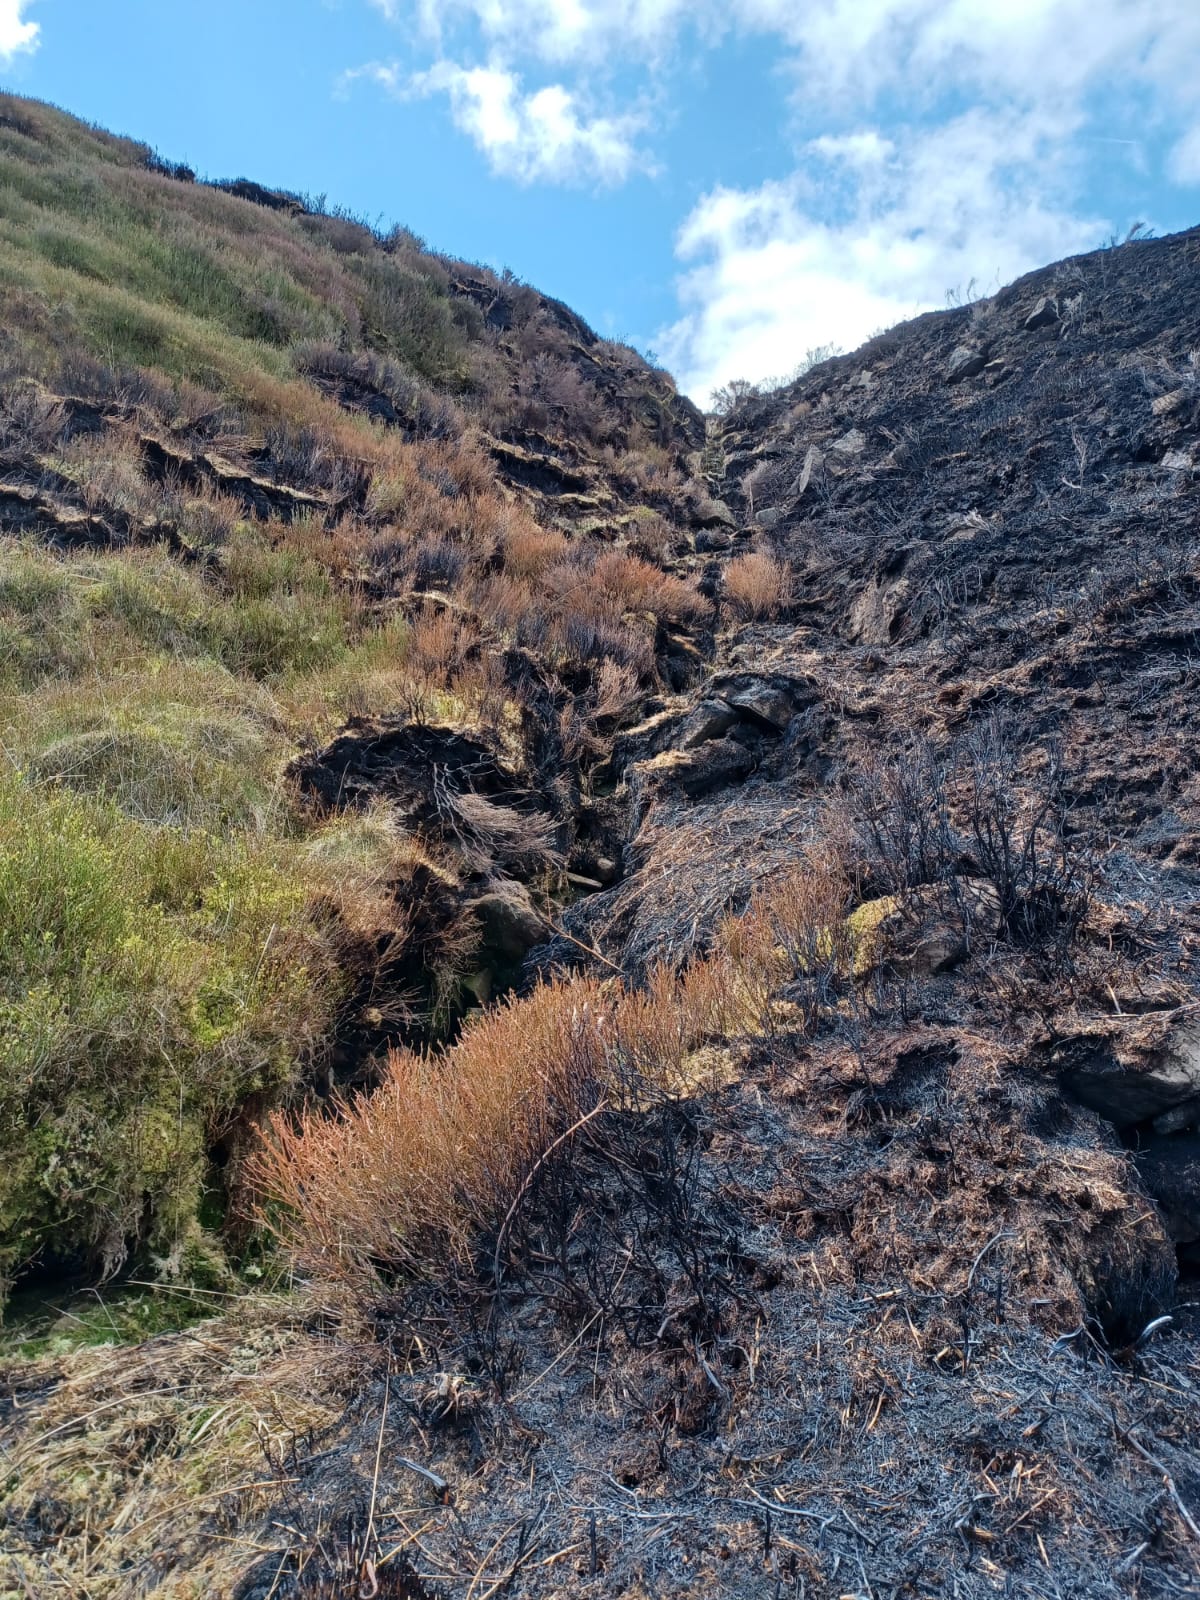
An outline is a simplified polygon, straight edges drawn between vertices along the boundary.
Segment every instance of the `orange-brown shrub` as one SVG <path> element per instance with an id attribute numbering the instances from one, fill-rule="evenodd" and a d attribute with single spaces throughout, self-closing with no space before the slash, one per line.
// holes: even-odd
<path id="1" fill-rule="evenodd" d="M 710 603 L 689 583 L 633 555 L 606 549 L 595 562 L 590 576 L 591 584 L 621 611 L 644 611 L 664 620 L 681 623 L 703 621 L 712 613 Z"/>
<path id="2" fill-rule="evenodd" d="M 531 577 L 565 558 L 569 547 L 565 537 L 559 530 L 543 528 L 526 514 L 514 510 L 503 537 L 504 566 L 505 572 L 517 577 Z"/>
<path id="3" fill-rule="evenodd" d="M 777 616 L 786 609 L 791 597 L 791 574 L 783 562 L 763 552 L 750 552 L 732 560 L 726 569 L 723 590 L 726 604 L 739 616 L 748 620 Z"/>
<path id="4" fill-rule="evenodd" d="M 393 1051 L 382 1087 L 330 1117 L 311 1114 L 297 1125 L 277 1114 L 254 1162 L 256 1181 L 269 1202 L 284 1209 L 283 1232 L 302 1266 L 328 1279 L 368 1285 L 379 1273 L 423 1277 L 469 1260 L 475 1235 L 504 1214 L 544 1153 L 572 1125 L 603 1102 L 605 1022 L 613 1003 L 595 980 L 542 985 L 523 1001 L 509 1000 L 467 1026 L 452 1050 L 421 1056 L 409 1051 Z"/>
<path id="5" fill-rule="evenodd" d="M 384 1083 L 374 1093 L 342 1106 L 334 1118 L 314 1111 L 297 1121 L 276 1114 L 253 1162 L 253 1176 L 271 1220 L 301 1265 L 318 1276 L 368 1290 L 391 1278 L 428 1278 L 469 1263 L 481 1237 L 506 1217 L 541 1164 L 581 1123 L 607 1108 L 637 1111 L 673 1094 L 693 1092 L 688 1058 L 705 1042 L 774 1025 L 771 1003 L 780 986 L 802 976 L 832 1005 L 834 985 L 852 972 L 852 952 L 844 925 L 848 887 L 836 863 L 813 860 L 756 894 L 747 912 L 722 926 L 712 952 L 679 973 L 660 966 L 639 989 L 585 977 L 544 983 L 523 999 L 510 998 L 468 1024 L 453 1047 L 427 1055 L 393 1051 Z M 795 1021 L 810 1026 L 818 1019 L 815 1007 Z"/>

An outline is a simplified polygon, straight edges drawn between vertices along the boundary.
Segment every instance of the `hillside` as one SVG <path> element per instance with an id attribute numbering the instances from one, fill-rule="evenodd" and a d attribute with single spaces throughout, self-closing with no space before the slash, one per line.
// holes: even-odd
<path id="1" fill-rule="evenodd" d="M 41 105 L 0 98 L 0 735 L 8 760 L 0 785 L 0 1257 L 15 1328 L 0 1376 L 5 1593 L 105 1596 L 534 1596 L 1165 1595 L 1200 1592 L 1200 980 L 1200 695 L 1200 230 L 1060 262 L 974 305 L 926 316 L 707 420 L 655 369 L 531 288 L 243 180 L 217 186 Z"/>

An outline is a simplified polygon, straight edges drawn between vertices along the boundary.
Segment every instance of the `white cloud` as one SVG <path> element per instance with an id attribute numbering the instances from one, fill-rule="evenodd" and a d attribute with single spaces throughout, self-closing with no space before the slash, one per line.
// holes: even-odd
<path id="1" fill-rule="evenodd" d="M 1125 80 L 1169 84 L 1186 94 L 1194 82 L 1195 51 L 1200 48 L 1200 8 L 1189 0 L 884 0 L 370 0 L 390 20 L 414 18 L 426 36 L 442 40 L 463 22 L 473 22 L 493 50 L 562 63 L 593 61 L 611 56 L 643 64 L 689 29 L 711 42 L 728 29 L 778 38 L 793 50 L 803 71 L 805 94 L 866 99 L 897 83 L 936 90 L 950 80 L 957 89 L 1000 85 L 1022 99 L 1035 97 L 1048 85 L 1059 91 L 1087 83 L 1102 71 L 1119 72 Z"/>
<path id="2" fill-rule="evenodd" d="M 1190 103 L 1200 72 L 1200 6 L 1190 0 L 818 0 L 732 0 L 743 25 L 777 28 L 791 47 L 790 71 L 807 116 L 860 117 L 868 126 L 809 140 L 791 180 L 739 192 L 717 191 L 703 198 L 678 235 L 678 254 L 688 267 L 678 284 L 684 315 L 656 339 L 687 385 L 700 394 L 732 376 L 761 377 L 786 371 L 810 348 L 832 341 L 851 348 L 881 325 L 946 302 L 947 291 L 975 284 L 982 293 L 1041 263 L 1095 245 L 1112 226 L 1083 203 L 1085 142 L 1125 130 L 1120 116 L 1136 105 L 1141 127 L 1169 130 Z M 1176 144 L 1168 164 L 1174 182 L 1200 181 L 1199 129 Z M 870 126 L 883 106 L 910 119 L 906 128 Z M 975 109 L 955 116 L 943 108 L 967 100 Z"/>
<path id="3" fill-rule="evenodd" d="M 640 120 L 633 114 L 617 117 L 589 117 L 581 112 L 578 97 L 558 83 L 524 94 L 519 76 L 500 66 L 466 68 L 443 61 L 413 80 L 414 93 L 447 92 L 456 124 L 482 149 L 494 171 L 527 184 L 535 181 L 620 183 L 643 162 L 634 143 Z"/>
<path id="4" fill-rule="evenodd" d="M 432 68 L 422 84 L 448 93 L 455 119 L 486 152 L 494 169 L 526 181 L 588 177 L 615 184 L 648 163 L 638 116 L 593 113 L 590 95 L 632 83 L 661 92 L 679 77 L 662 69 L 711 48 L 730 34 L 770 41 L 772 62 L 791 91 L 792 127 L 780 129 L 780 144 L 795 163 L 787 179 L 739 190 L 716 188 L 702 199 L 678 232 L 680 318 L 653 338 L 688 386 L 701 391 L 731 376 L 776 374 L 830 339 L 848 346 L 903 314 L 945 303 L 947 290 L 976 281 L 982 291 L 1059 255 L 1092 246 L 1129 217 L 1100 218 L 1087 195 L 1107 189 L 1104 165 L 1121 145 L 1123 172 L 1150 178 L 1145 152 L 1169 149 L 1162 175 L 1177 185 L 1200 184 L 1200 129 L 1194 125 L 1195 86 L 1200 80 L 1199 0 L 370 0 L 408 29 L 414 45 L 468 64 Z M 518 73 L 534 64 L 553 64 L 554 89 L 527 96 Z"/>
<path id="5" fill-rule="evenodd" d="M 474 141 L 496 173 L 526 184 L 536 182 L 617 184 L 636 170 L 650 170 L 648 159 L 638 148 L 637 137 L 644 123 L 637 112 L 615 116 L 589 115 L 576 94 L 558 83 L 525 93 L 520 76 L 499 64 L 469 68 L 444 59 L 422 73 L 406 74 L 397 64 L 372 63 L 344 75 L 343 83 L 366 77 L 401 99 L 446 93 L 456 125 Z"/>
<path id="6" fill-rule="evenodd" d="M 704 15 L 706 0 L 584 0 L 416 0 L 413 7 L 426 34 L 441 41 L 457 21 L 472 20 L 492 46 L 508 53 L 519 53 L 556 63 L 594 61 L 613 52 L 639 60 L 666 40 L 685 19 Z M 399 0 L 373 0 L 385 13 L 396 14 L 400 8 Z"/>
<path id="7" fill-rule="evenodd" d="M 684 315 L 656 341 L 685 388 L 701 397 L 732 377 L 762 378 L 787 373 L 810 349 L 833 342 L 850 349 L 884 326 L 946 302 L 949 293 L 986 292 L 1029 268 L 1094 244 L 1106 225 L 1101 219 L 1075 215 L 1067 197 L 1039 175 L 1070 130 L 1060 122 L 977 110 L 940 127 L 886 140 L 873 129 L 842 139 L 819 138 L 808 145 L 805 164 L 793 178 L 745 191 L 719 189 L 704 198 L 683 226 L 676 245 L 682 260 L 695 263 L 679 282 Z M 848 167 L 854 180 L 850 210 L 835 222 L 822 215 L 822 200 Z"/>
<path id="8" fill-rule="evenodd" d="M 1175 144 L 1168 157 L 1167 170 L 1172 180 L 1180 185 L 1200 186 L 1200 123 L 1198 123 Z"/>
<path id="9" fill-rule="evenodd" d="M 17 53 L 31 51 L 37 48 L 40 31 L 39 24 L 25 20 L 24 13 L 28 9 L 29 0 L 0 0 L 0 63 L 9 63 Z"/>

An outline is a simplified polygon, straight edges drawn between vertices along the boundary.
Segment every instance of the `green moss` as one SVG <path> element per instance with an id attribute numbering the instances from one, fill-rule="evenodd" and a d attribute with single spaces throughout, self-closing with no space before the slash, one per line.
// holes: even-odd
<path id="1" fill-rule="evenodd" d="M 190 1283 L 181 1286 L 163 1285 L 152 1290 L 141 1288 L 71 1294 L 47 1301 L 42 1290 L 14 1294 L 6 1310 L 5 1327 L 0 1339 L 0 1359 L 62 1357 L 84 1348 L 139 1344 L 158 1335 L 210 1318 L 221 1308 L 224 1296 L 220 1290 L 203 1290 Z"/>
<path id="2" fill-rule="evenodd" d="M 899 898 L 892 896 L 884 896 L 861 904 L 846 918 L 854 955 L 855 976 L 861 977 L 869 973 L 878 961 L 882 939 L 881 926 L 900 906 Z"/>

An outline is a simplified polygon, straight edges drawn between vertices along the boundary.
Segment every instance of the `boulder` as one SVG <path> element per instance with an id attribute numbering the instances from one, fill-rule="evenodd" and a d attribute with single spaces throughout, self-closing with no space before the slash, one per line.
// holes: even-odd
<path id="1" fill-rule="evenodd" d="M 1042 296 L 1037 302 L 1025 319 L 1023 325 L 1026 331 L 1034 331 L 1055 323 L 1059 317 L 1058 302 L 1051 296 Z"/>
<path id="2" fill-rule="evenodd" d="M 1139 1046 L 1114 1044 L 1109 1040 L 1095 1040 L 1085 1049 L 1065 1047 L 1060 1055 L 1063 1085 L 1080 1101 L 1119 1128 L 1130 1128 L 1162 1116 L 1200 1096 L 1200 1024 L 1193 1020 L 1164 1030 L 1156 1040 Z"/>
<path id="3" fill-rule="evenodd" d="M 551 937 L 552 931 L 546 921 L 534 906 L 528 891 L 523 884 L 510 880 L 501 880 L 490 890 L 469 903 L 466 909 L 474 913 L 480 921 L 485 948 L 506 960 L 519 960 L 530 950 Z"/>
<path id="4" fill-rule="evenodd" d="M 784 731 L 795 713 L 795 702 L 788 688 L 765 679 L 753 681 L 729 692 L 727 698 L 730 705 L 746 715 L 780 732 Z"/>
<path id="5" fill-rule="evenodd" d="M 727 701 L 720 699 L 707 699 L 700 702 L 684 724 L 679 741 L 680 748 L 685 749 L 695 748 L 712 740 L 722 738 L 739 719 L 739 713 Z"/>
<path id="6" fill-rule="evenodd" d="M 778 733 L 782 733 L 802 706 L 812 703 L 815 697 L 812 687 L 804 681 L 784 676 L 746 675 L 724 675 L 713 683 L 714 693 L 741 714 L 742 719 L 760 724 Z"/>
<path id="7" fill-rule="evenodd" d="M 984 368 L 987 363 L 987 351 L 971 345 L 959 345 L 952 352 L 948 362 L 945 376 L 948 383 L 954 383 L 978 375 Z"/>
<path id="8" fill-rule="evenodd" d="M 705 501 L 695 509 L 691 519 L 694 525 L 703 528 L 721 528 L 736 529 L 737 521 L 730 507 L 723 501 L 713 498 Z"/>

